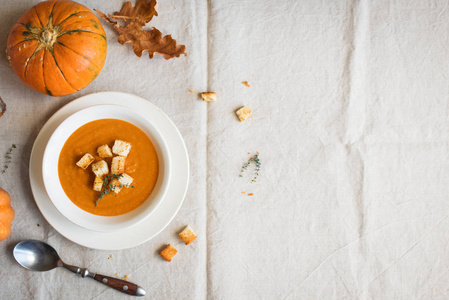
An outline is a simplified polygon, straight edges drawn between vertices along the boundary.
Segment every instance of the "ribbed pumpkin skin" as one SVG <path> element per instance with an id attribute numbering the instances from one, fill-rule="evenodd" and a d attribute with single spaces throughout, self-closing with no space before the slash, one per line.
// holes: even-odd
<path id="1" fill-rule="evenodd" d="M 0 187 L 0 241 L 1 241 L 5 239 L 10 235 L 11 231 L 11 223 L 15 217 L 15 213 L 10 203 L 11 203 L 9 194 L 4 190 Z"/>
<path id="2" fill-rule="evenodd" d="M 7 42 L 7 55 L 13 69 L 23 82 L 37 91 L 52 96 L 62 96 L 74 93 L 86 87 L 97 77 L 105 62 L 107 49 L 106 36 L 102 26 L 93 12 L 83 5 L 67 0 L 41 2 L 31 8 L 23 15 L 19 19 L 10 32 Z"/>

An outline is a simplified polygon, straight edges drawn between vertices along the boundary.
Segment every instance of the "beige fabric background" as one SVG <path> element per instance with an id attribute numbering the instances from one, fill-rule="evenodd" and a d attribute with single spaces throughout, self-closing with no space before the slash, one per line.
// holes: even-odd
<path id="1" fill-rule="evenodd" d="M 129 47 L 117 44 L 116 33 L 104 24 L 108 39 L 108 58 L 101 75 L 87 88 L 76 94 L 58 99 L 38 94 L 23 85 L 9 67 L 4 52 L 0 52 L 0 96 L 8 103 L 8 112 L 0 121 L 0 156 L 14 143 L 18 146 L 7 174 L 0 175 L 0 185 L 11 193 L 16 214 L 12 235 L 0 244 L 0 299 L 120 299 L 128 297 L 89 280 L 77 278 L 65 270 L 37 273 L 24 270 L 13 259 L 11 251 L 16 242 L 31 238 L 47 241 L 55 247 L 68 262 L 105 274 L 129 275 L 131 280 L 146 288 L 150 299 L 447 299 L 449 290 L 449 222 L 448 218 L 449 200 L 449 107 L 449 11 L 447 1 L 374 0 L 370 1 L 189 1 L 159 0 L 159 16 L 150 23 L 187 46 L 188 56 L 172 60 L 137 58 Z M 135 94 L 157 105 L 176 123 L 186 142 L 191 162 L 191 180 L 184 204 L 172 223 L 154 239 L 132 249 L 120 251 L 97 251 L 76 245 L 61 236 L 42 217 L 32 197 L 28 177 L 29 158 L 33 141 L 46 120 L 63 105 L 80 96 L 95 92 L 111 90 Z M 22 13 L 37 2 L 32 0 L 2 0 L 0 14 L 0 45 L 5 45 L 9 29 Z M 262 169 L 257 184 L 249 184 L 250 177 L 238 178 L 241 166 L 256 150 L 261 152 Z M 124 1 L 79 0 L 86 6 L 108 12 L 118 11 Z M 200 236 L 190 247 L 183 247 L 175 234 L 189 223 Z M 178 246 L 179 253 L 170 264 L 161 260 L 157 253 L 164 244 L 169 242 Z M 253 118 L 246 123 L 238 123 L 233 111 L 243 104 L 253 109 Z M 198 100 L 197 93 L 206 90 L 218 92 L 219 102 L 206 104 Z M 255 193 L 252 197 L 242 196 L 241 191 Z M 250 89 L 240 84 L 243 80 L 249 81 Z"/>

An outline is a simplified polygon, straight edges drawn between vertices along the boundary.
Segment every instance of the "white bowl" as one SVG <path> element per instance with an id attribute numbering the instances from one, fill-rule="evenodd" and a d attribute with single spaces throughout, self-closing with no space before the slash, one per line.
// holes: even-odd
<path id="1" fill-rule="evenodd" d="M 120 230 L 137 224 L 145 219 L 153 212 L 163 199 L 167 190 L 170 178 L 170 169 L 169 150 L 163 137 L 157 128 L 157 124 L 153 124 L 137 112 L 128 108 L 116 105 L 96 105 L 81 110 L 75 113 L 62 122 L 53 133 L 45 149 L 42 169 L 45 188 L 52 202 L 62 215 L 72 222 L 89 230 L 107 232 Z M 58 162 L 60 153 L 66 141 L 74 131 L 87 123 L 99 119 L 119 119 L 133 124 L 145 132 L 152 141 L 155 147 L 158 156 L 159 164 L 159 172 L 156 184 L 148 199 L 140 206 L 136 209 L 123 215 L 115 216 L 100 216 L 89 213 L 76 206 L 66 195 L 60 183 L 58 171 Z"/>

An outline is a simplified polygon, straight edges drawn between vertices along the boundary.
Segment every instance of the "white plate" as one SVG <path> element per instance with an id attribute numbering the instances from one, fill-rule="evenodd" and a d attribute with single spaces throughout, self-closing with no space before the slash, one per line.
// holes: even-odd
<path id="1" fill-rule="evenodd" d="M 151 239 L 164 229 L 174 217 L 182 204 L 187 190 L 189 175 L 189 164 L 187 150 L 180 134 L 173 122 L 158 108 L 146 100 L 133 95 L 116 92 L 103 92 L 85 96 L 71 102 L 62 108 L 51 117 L 43 127 L 36 139 L 31 154 L 29 171 L 31 188 L 37 205 L 44 217 L 61 235 L 74 242 L 86 247 L 104 250 L 115 250 L 131 248 Z M 67 118 L 74 113 L 84 108 L 100 104 L 121 105 L 137 111 L 142 115 L 156 123 L 170 150 L 171 172 L 171 177 L 165 198 L 150 217 L 136 225 L 116 232 L 102 232 L 92 231 L 81 227 L 67 220 L 55 207 L 45 191 L 42 174 L 42 163 L 45 147 L 50 137 L 57 127 Z"/>
<path id="2" fill-rule="evenodd" d="M 144 116 L 133 110 L 123 106 L 113 105 L 95 105 L 81 110 L 73 114 L 62 122 L 53 133 L 49 140 L 44 153 L 42 170 L 43 174 L 44 185 L 48 195 L 56 207 L 67 219 L 76 224 L 87 229 L 105 232 L 119 230 L 135 225 L 147 218 L 158 206 L 166 194 L 170 177 L 170 157 L 168 148 L 165 141 L 158 128 L 160 126 L 153 119 L 149 120 Z M 101 119 L 118 119 L 126 121 L 135 125 L 147 134 L 152 141 L 157 153 L 159 162 L 159 173 L 157 182 L 150 196 L 139 208 L 125 214 L 117 216 L 100 216 L 89 213 L 76 206 L 66 195 L 59 181 L 58 166 L 58 158 L 63 147 L 68 138 L 78 129 L 87 123 Z"/>

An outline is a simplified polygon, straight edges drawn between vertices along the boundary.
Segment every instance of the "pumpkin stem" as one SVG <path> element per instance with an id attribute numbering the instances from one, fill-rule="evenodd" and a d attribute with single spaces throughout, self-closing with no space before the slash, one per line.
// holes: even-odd
<path id="1" fill-rule="evenodd" d="M 53 45 L 56 41 L 58 36 L 58 32 L 53 28 L 45 28 L 40 32 L 39 37 L 39 42 L 46 48 L 53 48 Z"/>

